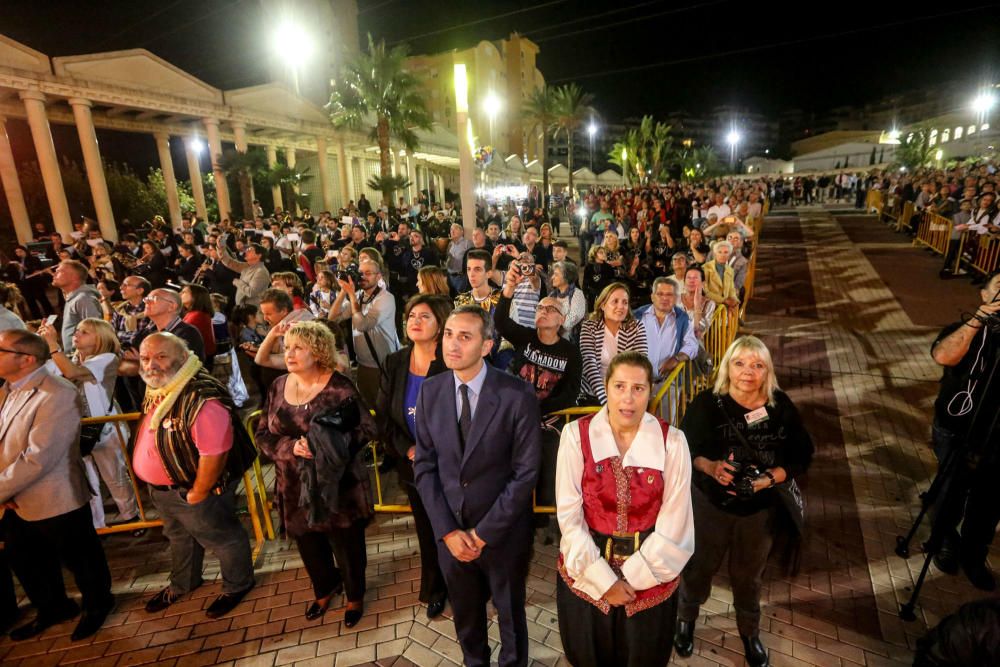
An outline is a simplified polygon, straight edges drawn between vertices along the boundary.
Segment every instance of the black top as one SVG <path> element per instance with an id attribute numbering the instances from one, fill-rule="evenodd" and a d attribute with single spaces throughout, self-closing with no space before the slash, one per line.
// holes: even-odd
<path id="1" fill-rule="evenodd" d="M 522 326 L 514 322 L 509 315 L 511 300 L 501 295 L 494 314 L 496 328 L 500 335 L 513 344 L 516 354 L 509 371 L 532 385 L 540 404 L 540 408 L 543 415 L 575 405 L 581 387 L 582 365 L 581 355 L 578 347 L 562 337 L 554 344 L 548 345 L 540 342 L 536 329 Z"/>
<path id="2" fill-rule="evenodd" d="M 944 367 L 938 396 L 935 403 L 935 423 L 959 436 L 965 437 L 978 405 L 984 401 L 986 406 L 995 406 L 1000 398 L 1000 377 L 996 377 L 989 388 L 989 396 L 984 394 L 993 362 L 1000 350 L 1000 334 L 988 334 L 981 328 L 974 337 L 966 354 L 957 365 Z M 990 418 L 984 420 L 985 413 L 978 418 L 977 430 L 984 430 L 975 439 L 981 439 L 983 433 L 988 433 L 995 412 L 984 408 L 983 412 L 988 413 Z M 932 350 L 939 342 L 963 326 L 965 322 L 958 322 L 947 326 L 940 333 L 932 346 Z M 966 394 L 957 395 L 972 389 L 971 397 Z M 962 416 L 957 414 L 970 406 Z M 993 433 L 994 438 L 1000 438 L 1000 433 Z"/>
<path id="3" fill-rule="evenodd" d="M 692 458 L 700 456 L 710 460 L 725 460 L 733 452 L 735 461 L 747 464 L 752 463 L 762 470 L 779 466 L 785 469 L 789 480 L 807 471 L 815 448 L 795 406 L 784 392 L 775 392 L 775 406 L 766 405 L 767 418 L 748 425 L 745 415 L 751 412 L 727 395 L 715 397 L 710 388 L 696 396 L 687 409 L 681 427 L 687 438 Z M 759 491 L 751 500 L 742 501 L 727 493 L 727 489 L 706 473 L 693 470 L 693 482 L 717 506 L 733 514 L 748 515 L 769 507 L 778 499 L 772 488 Z M 752 447 L 747 447 L 733 429 L 731 421 Z"/>

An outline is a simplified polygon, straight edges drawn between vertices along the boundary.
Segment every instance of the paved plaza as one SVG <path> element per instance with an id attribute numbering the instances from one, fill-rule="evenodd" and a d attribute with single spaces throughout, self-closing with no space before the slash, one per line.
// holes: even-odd
<path id="1" fill-rule="evenodd" d="M 928 486 L 935 468 L 928 442 L 931 411 L 940 372 L 929 356 L 929 346 L 940 327 L 976 306 L 977 292 L 964 281 L 938 281 L 940 262 L 871 218 L 846 210 L 811 207 L 772 211 L 761 237 L 756 292 L 748 310 L 746 326 L 771 346 L 781 384 L 797 404 L 815 440 L 818 452 L 805 483 L 810 533 L 801 574 L 790 580 L 769 569 L 764 588 L 762 638 L 776 667 L 902 667 L 910 664 L 916 637 L 962 603 L 981 596 L 964 578 L 945 576 L 932 567 L 914 623 L 904 623 L 897 616 L 898 604 L 907 598 L 922 562 L 919 533 L 909 562 L 893 555 L 896 535 L 906 531 L 918 507 L 917 493 Z M 353 629 L 344 628 L 336 599 L 323 621 L 306 622 L 303 615 L 313 591 L 293 544 L 279 540 L 266 544 L 257 571 L 257 586 L 231 615 L 213 622 L 201 612 L 220 591 L 217 580 L 158 615 L 144 613 L 145 599 L 167 583 L 167 544 L 155 529 L 140 539 L 122 535 L 105 537 L 118 605 L 100 633 L 86 642 L 70 643 L 71 622 L 50 629 L 32 642 L 0 641 L 0 663 L 13 667 L 69 664 L 190 666 L 197 665 L 460 665 L 461 655 L 449 615 L 429 623 L 417 598 L 419 559 L 412 521 L 406 515 L 380 515 L 368 531 L 368 592 L 364 619 Z M 530 653 L 535 665 L 568 665 L 562 655 L 554 597 L 557 547 L 538 544 L 528 583 Z M 698 624 L 695 656 L 671 663 L 693 667 L 744 665 L 727 578 L 721 572 Z M 217 562 L 208 560 L 208 582 L 218 577 Z M 490 637 L 500 637 L 494 622 Z M 1000 568 L 995 549 L 992 564 Z"/>

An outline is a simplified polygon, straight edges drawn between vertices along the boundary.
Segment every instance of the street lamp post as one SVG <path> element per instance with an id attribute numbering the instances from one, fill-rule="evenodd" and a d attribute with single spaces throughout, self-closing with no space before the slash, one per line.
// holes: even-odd
<path id="1" fill-rule="evenodd" d="M 627 187 L 627 149 L 623 147 L 621 154 L 622 169 L 623 183 L 623 187 Z"/>
<path id="2" fill-rule="evenodd" d="M 472 129 L 468 111 L 468 81 L 465 63 L 456 63 L 453 70 L 454 74 L 455 102 L 459 159 L 460 195 L 463 225 L 467 238 L 471 239 L 476 226 L 476 206 L 472 151 Z"/>
<path id="3" fill-rule="evenodd" d="M 597 130 L 597 126 L 592 120 L 587 129 L 590 141 L 590 169 L 592 173 L 594 170 L 594 140 Z"/>

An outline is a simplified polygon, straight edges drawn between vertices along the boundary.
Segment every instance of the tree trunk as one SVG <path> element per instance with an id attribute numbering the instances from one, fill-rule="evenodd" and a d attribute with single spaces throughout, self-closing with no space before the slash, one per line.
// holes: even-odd
<path id="1" fill-rule="evenodd" d="M 253 198 L 252 193 L 251 178 L 247 170 L 244 169 L 239 171 L 238 178 L 239 186 L 243 205 L 244 217 L 245 220 L 254 220 L 253 204 L 252 203 Z"/>
<path id="2" fill-rule="evenodd" d="M 377 126 L 377 139 L 379 148 L 380 168 L 380 173 L 383 184 L 382 194 L 383 196 L 383 205 L 391 206 L 392 202 L 393 192 L 384 186 L 386 179 L 392 176 L 390 156 L 390 136 L 388 119 L 383 116 L 379 116 Z"/>

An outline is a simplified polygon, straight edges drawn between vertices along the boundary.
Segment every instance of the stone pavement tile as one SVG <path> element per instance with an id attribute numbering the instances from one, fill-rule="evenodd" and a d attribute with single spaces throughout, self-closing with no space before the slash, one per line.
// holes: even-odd
<path id="1" fill-rule="evenodd" d="M 177 658 L 188 655 L 200 653 L 205 643 L 205 639 L 201 638 L 197 638 L 184 641 L 178 641 L 167 644 L 159 657 L 160 659 Z"/>
<path id="2" fill-rule="evenodd" d="M 376 656 L 376 651 L 374 646 L 365 646 L 342 652 L 337 654 L 335 663 L 336 667 L 350 667 L 374 661 Z"/>
<path id="3" fill-rule="evenodd" d="M 229 646 L 225 646 L 219 649 L 218 660 L 223 661 L 236 660 L 242 658 L 254 656 L 260 653 L 261 640 L 258 639 Z"/>
<path id="4" fill-rule="evenodd" d="M 235 661 L 235 667 L 272 667 L 277 652 L 273 651 L 272 652 L 262 653 L 255 656 L 241 659 Z"/>
<path id="5" fill-rule="evenodd" d="M 156 647 L 152 648 L 148 648 L 136 651 L 130 651 L 123 654 L 116 664 L 119 667 L 130 667 L 134 665 L 139 665 L 149 663 L 156 661 L 163 650 L 163 647 Z"/>
<path id="6" fill-rule="evenodd" d="M 317 653 L 317 642 L 300 644 L 279 650 L 275 658 L 274 665 L 285 665 L 315 657 Z"/>
<path id="7" fill-rule="evenodd" d="M 357 647 L 357 639 L 358 635 L 354 634 L 340 636 L 322 640 L 318 642 L 316 654 L 320 656 L 338 653 L 343 651 L 347 651 Z"/>
<path id="8" fill-rule="evenodd" d="M 176 664 L 177 667 L 205 667 L 219 663 L 219 652 L 216 650 L 204 650 L 196 654 L 179 657 Z"/>
<path id="9" fill-rule="evenodd" d="M 403 656 L 411 661 L 419 667 L 437 667 L 443 660 L 442 656 L 434 652 L 430 649 L 420 644 L 412 643 L 404 651 Z"/>
<path id="10" fill-rule="evenodd" d="M 73 648 L 56 655 L 60 655 L 59 664 L 71 664 L 93 660 L 102 657 L 108 645 L 103 643 L 101 644 L 92 644 Z"/>

